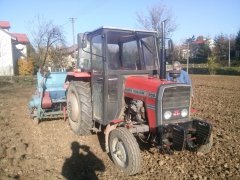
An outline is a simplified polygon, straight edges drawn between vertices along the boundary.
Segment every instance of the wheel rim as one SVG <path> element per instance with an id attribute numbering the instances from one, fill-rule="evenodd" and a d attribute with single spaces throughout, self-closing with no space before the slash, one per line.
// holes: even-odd
<path id="1" fill-rule="evenodd" d="M 120 139 L 116 138 L 114 138 L 112 144 L 112 150 L 113 158 L 116 160 L 117 164 L 124 168 L 125 166 L 126 168 L 127 162 L 127 154 L 123 143 Z"/>
<path id="2" fill-rule="evenodd" d="M 72 121 L 77 122 L 79 114 L 78 100 L 77 99 L 75 95 L 76 94 L 71 93 L 69 98 L 67 107 L 68 111 L 68 114 Z"/>

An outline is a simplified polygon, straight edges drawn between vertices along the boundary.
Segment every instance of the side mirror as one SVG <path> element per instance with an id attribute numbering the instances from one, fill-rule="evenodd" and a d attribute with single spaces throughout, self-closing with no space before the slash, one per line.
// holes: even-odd
<path id="1" fill-rule="evenodd" d="M 87 43 L 86 34 L 84 33 L 80 33 L 77 35 L 78 43 L 78 48 L 82 49 L 87 47 Z"/>

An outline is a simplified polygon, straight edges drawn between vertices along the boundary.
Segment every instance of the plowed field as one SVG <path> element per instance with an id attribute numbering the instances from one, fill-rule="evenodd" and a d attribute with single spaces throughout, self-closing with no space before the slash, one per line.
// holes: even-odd
<path id="1" fill-rule="evenodd" d="M 212 150 L 209 154 L 201 155 L 186 151 L 180 152 L 176 152 L 172 155 L 161 155 L 156 148 L 141 147 L 142 163 L 142 171 L 138 174 L 130 177 L 125 175 L 116 168 L 106 152 L 103 151 L 99 138 L 102 142 L 102 136 L 93 135 L 84 137 L 78 136 L 71 131 L 67 121 L 60 120 L 46 121 L 36 126 L 28 116 L 27 104 L 35 88 L 33 84 L 20 81 L 16 83 L 0 81 L 0 179 L 73 179 L 74 175 L 80 179 L 186 179 L 240 179 L 240 77 L 220 76 L 203 76 L 191 75 L 194 91 L 194 96 L 193 107 L 198 111 L 193 115 L 207 120 L 213 124 L 214 142 Z"/>

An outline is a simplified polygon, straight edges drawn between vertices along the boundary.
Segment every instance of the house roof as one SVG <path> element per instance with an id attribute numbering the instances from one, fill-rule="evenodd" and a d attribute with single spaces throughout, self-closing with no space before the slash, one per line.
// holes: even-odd
<path id="1" fill-rule="evenodd" d="M 206 42 L 203 40 L 197 40 L 193 43 L 198 44 L 204 44 Z"/>
<path id="2" fill-rule="evenodd" d="M 12 36 L 16 38 L 16 40 L 20 43 L 28 43 L 29 41 L 29 40 L 26 34 L 16 33 L 11 33 Z"/>
<path id="3" fill-rule="evenodd" d="M 11 27 L 9 22 L 7 21 L 0 21 L 0 28 L 7 29 L 9 29 Z"/>

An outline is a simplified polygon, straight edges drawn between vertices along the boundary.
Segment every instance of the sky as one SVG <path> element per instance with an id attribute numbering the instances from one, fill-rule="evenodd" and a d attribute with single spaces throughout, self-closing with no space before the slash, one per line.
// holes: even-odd
<path id="1" fill-rule="evenodd" d="M 221 33 L 225 35 L 236 35 L 240 28 L 240 14 L 239 10 L 240 6 L 240 0 L 83 0 L 20 0 L 0 0 L 0 21 L 9 21 L 11 25 L 10 32 L 24 33 L 27 34 L 31 42 L 32 37 L 31 33 L 37 16 L 41 17 L 47 21 L 53 21 L 54 24 L 61 26 L 69 46 L 73 43 L 72 22 L 71 24 L 70 18 L 74 18 L 74 22 L 75 38 L 77 33 L 95 30 L 96 29 L 102 26 L 109 26 L 125 28 L 138 29 L 141 27 L 137 20 L 137 13 L 147 16 L 147 12 L 149 8 L 160 5 L 164 5 L 168 10 L 174 19 L 177 26 L 177 28 L 172 35 L 172 39 L 177 45 L 193 35 L 196 37 L 200 35 L 207 37 L 213 38 Z"/>

